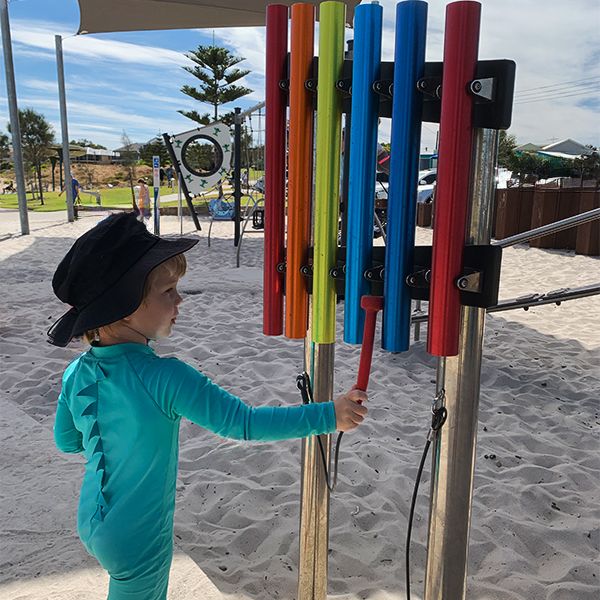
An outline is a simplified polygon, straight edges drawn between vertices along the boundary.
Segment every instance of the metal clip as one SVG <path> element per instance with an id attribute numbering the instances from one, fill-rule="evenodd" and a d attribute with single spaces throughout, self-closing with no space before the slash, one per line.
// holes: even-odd
<path id="1" fill-rule="evenodd" d="M 317 91 L 317 79 L 309 79 L 305 81 L 305 87 L 308 91 L 315 92 Z"/>
<path id="2" fill-rule="evenodd" d="M 302 397 L 303 404 L 309 404 L 314 401 L 312 393 L 312 389 L 309 374 L 305 371 L 296 377 L 296 385 L 300 392 Z"/>
<path id="3" fill-rule="evenodd" d="M 474 270 L 461 275 L 456 281 L 456 285 L 461 291 L 472 292 L 478 293 L 482 291 L 483 287 L 483 273 L 480 271 L 474 271 Z"/>
<path id="4" fill-rule="evenodd" d="M 471 81 L 469 85 L 469 89 L 470 93 L 477 97 L 487 101 L 493 101 L 495 93 L 495 78 L 483 78 Z"/>
<path id="5" fill-rule="evenodd" d="M 289 91 L 289 80 L 285 79 L 279 81 L 279 88 L 284 91 Z"/>
<path id="6" fill-rule="evenodd" d="M 373 83 L 373 91 L 383 96 L 388 97 L 392 97 L 392 92 L 393 80 L 378 80 Z"/>
<path id="7" fill-rule="evenodd" d="M 341 280 L 345 279 L 345 274 L 346 270 L 345 265 L 336 265 L 330 269 L 330 276 L 335 279 L 339 279 Z"/>
<path id="8" fill-rule="evenodd" d="M 426 288 L 429 286 L 431 275 L 431 269 L 422 269 L 410 274 L 406 278 L 406 283 L 409 287 L 418 288 Z"/>
<path id="9" fill-rule="evenodd" d="M 423 77 L 417 81 L 417 90 L 422 93 L 433 97 L 437 99 L 441 99 L 441 85 L 442 81 L 441 77 Z"/>
<path id="10" fill-rule="evenodd" d="M 342 93 L 346 95 L 350 96 L 352 92 L 352 81 L 351 77 L 346 79 L 341 79 L 336 82 L 336 89 Z"/>
<path id="11" fill-rule="evenodd" d="M 312 276 L 312 267 L 309 265 L 304 265 L 300 267 L 300 272 L 303 276 L 310 277 Z"/>
<path id="12" fill-rule="evenodd" d="M 286 271 L 286 264 L 285 262 L 281 262 L 276 265 L 276 271 L 279 273 L 285 273 Z"/>
<path id="13" fill-rule="evenodd" d="M 383 281 L 384 277 L 384 267 L 380 266 L 377 266 L 366 269 L 363 274 L 365 279 L 371 282 L 379 282 Z"/>

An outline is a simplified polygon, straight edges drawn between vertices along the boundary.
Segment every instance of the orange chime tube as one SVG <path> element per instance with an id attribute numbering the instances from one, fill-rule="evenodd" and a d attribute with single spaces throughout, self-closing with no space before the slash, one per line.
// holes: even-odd
<path id="1" fill-rule="evenodd" d="M 285 334 L 288 338 L 301 339 L 305 337 L 308 326 L 308 295 L 306 281 L 300 270 L 302 266 L 308 264 L 308 251 L 310 243 L 311 202 L 312 190 L 313 122 L 313 96 L 304 84 L 312 75 L 314 40 L 315 6 L 307 3 L 293 4 L 291 10 L 291 43 L 290 66 L 289 103 L 288 203 L 286 272 Z"/>
<path id="2" fill-rule="evenodd" d="M 278 265 L 284 262 L 285 210 L 285 170 L 286 108 L 285 93 L 279 85 L 281 80 L 285 78 L 287 61 L 287 38 L 288 10 L 287 6 L 274 4 L 267 7 L 266 16 L 266 117 L 265 152 L 265 217 L 264 260 L 263 317 L 263 331 L 265 335 L 280 335 L 283 331 L 283 275 L 278 270 Z"/>

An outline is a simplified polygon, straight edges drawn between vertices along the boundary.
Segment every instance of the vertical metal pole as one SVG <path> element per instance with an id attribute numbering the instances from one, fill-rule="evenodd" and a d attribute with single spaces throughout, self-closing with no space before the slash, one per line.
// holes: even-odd
<path id="1" fill-rule="evenodd" d="M 10 120 L 13 155 L 21 229 L 22 236 L 30 233 L 27 211 L 26 188 L 25 190 L 21 137 L 17 103 L 11 38 L 9 21 L 8 0 L 0 0 L 0 22 L 2 37 L 6 81 Z"/>
<path id="2" fill-rule="evenodd" d="M 182 174 L 178 173 L 178 213 L 180 225 L 180 235 L 183 235 L 183 225 L 182 196 L 181 179 L 181 175 Z"/>
<path id="3" fill-rule="evenodd" d="M 153 164 L 153 196 L 154 200 L 153 211 L 154 235 L 160 236 L 160 156 L 153 156 L 152 160 Z"/>
<path id="4" fill-rule="evenodd" d="M 298 600 L 327 600 L 329 521 L 329 492 L 326 485 L 325 474 L 316 436 L 303 439 L 302 449 L 301 503 L 300 514 L 300 544 L 299 557 Z M 305 342 L 305 369 L 310 375 L 315 402 L 325 402 L 332 400 L 333 388 L 334 344 L 319 344 L 311 341 L 312 334 L 310 325 Z M 322 434 L 321 439 L 329 468 L 331 436 Z"/>
<path id="5" fill-rule="evenodd" d="M 458 355 L 441 359 L 438 371 L 438 391 L 444 390 L 444 404 L 448 412 L 447 421 L 438 433 L 433 446 L 431 498 L 427 563 L 425 581 L 425 600 L 465 599 L 466 589 L 467 563 L 479 404 L 481 362 L 486 309 L 462 306 Z M 495 184 L 494 178 L 498 146 L 498 131 L 489 129 L 475 129 L 471 213 L 469 218 L 466 245 L 489 244 L 491 236 L 492 206 Z"/>
<path id="6" fill-rule="evenodd" d="M 235 223 L 234 246 L 238 246 L 240 242 L 240 226 L 241 204 L 241 129 L 242 117 L 240 116 L 241 108 L 235 108 L 234 121 L 234 215 Z"/>
<path id="7" fill-rule="evenodd" d="M 64 180 L 68 222 L 74 222 L 74 214 L 72 180 L 70 165 L 68 128 L 65 85 L 63 56 L 62 47 L 62 37 L 59 35 L 55 35 L 55 42 L 57 66 L 57 76 L 59 92 L 60 115 L 61 123 L 62 145 L 64 172 L 65 175 Z"/>

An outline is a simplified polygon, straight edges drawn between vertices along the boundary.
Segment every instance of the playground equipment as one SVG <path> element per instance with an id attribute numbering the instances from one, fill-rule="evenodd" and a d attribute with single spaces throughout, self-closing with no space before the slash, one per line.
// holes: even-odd
<path id="1" fill-rule="evenodd" d="M 428 600 L 464 599 L 485 313 L 559 302 L 600 293 L 600 284 L 539 294 L 497 303 L 502 247 L 599 217 L 598 210 L 490 245 L 492 205 L 499 130 L 510 127 L 515 69 L 512 60 L 478 60 L 480 4 L 469 0 L 447 5 L 443 62 L 425 62 L 427 3 L 417 0 L 397 3 L 394 62 L 381 62 L 382 8 L 375 2 L 358 6 L 355 12 L 353 53 L 343 59 L 344 5 L 331 0 L 320 4 L 319 58 L 312 57 L 316 9 L 310 4 L 294 4 L 291 9 L 291 51 L 288 58 L 288 8 L 276 4 L 267 8 L 266 127 L 266 181 L 263 333 L 305 340 L 305 367 L 314 402 L 331 400 L 336 329 L 336 300 L 344 298 L 344 341 L 362 344 L 366 309 L 367 332 L 374 328 L 374 308 L 366 298 L 383 296 L 382 348 L 395 352 L 408 350 L 410 324 L 428 321 L 427 351 L 439 358 L 431 430 L 420 468 L 421 473 L 430 441 L 433 447 L 428 548 L 424 598 Z M 303 441 L 298 600 L 323 600 L 327 593 L 329 435 Z M 421 121 L 440 122 L 435 228 L 432 248 L 413 246 Z M 374 212 L 377 123 L 379 118 L 393 118 L 386 248 L 371 246 Z M 338 231 L 341 116 L 346 115 L 345 170 L 348 193 L 341 238 L 346 244 L 337 248 Z M 315 193 L 312 199 L 313 117 L 316 110 Z M 289 104 L 287 215 L 286 240 L 286 128 Z M 420 301 L 429 300 L 429 315 L 420 312 Z M 411 300 L 419 302 L 417 314 L 411 312 Z M 369 333 L 365 357 L 373 349 Z M 407 564 L 407 598 L 411 595 Z"/>
<path id="2" fill-rule="evenodd" d="M 180 181 L 180 188 L 185 196 L 188 208 L 197 229 L 201 229 L 193 203 L 194 198 L 205 198 L 211 218 L 207 238 L 209 247 L 213 222 L 217 220 L 234 221 L 234 244 L 237 248 L 236 262 L 239 268 L 241 242 L 251 220 L 253 229 L 262 230 L 264 226 L 264 190 L 258 173 L 264 169 L 264 144 L 263 110 L 266 103 L 262 102 L 242 112 L 240 108 L 235 109 L 233 127 L 218 121 L 207 126 L 172 135 L 164 133 L 163 138 Z M 215 198 L 207 195 L 216 188 L 219 192 Z"/>
<path id="3" fill-rule="evenodd" d="M 485 308 L 496 304 L 501 249 L 489 247 L 489 220 L 478 218 L 489 212 L 497 143 L 497 129 L 509 127 L 515 64 L 509 61 L 477 62 L 479 3 L 459 1 L 448 6 L 444 63 L 425 63 L 426 2 L 410 0 L 397 4 L 395 63 L 381 63 L 382 8 L 376 3 L 358 6 L 355 12 L 353 61 L 344 60 L 343 43 L 345 8 L 340 2 L 325 2 L 320 5 L 319 62 L 312 57 L 314 6 L 298 4 L 291 8 L 291 51 L 288 64 L 288 8 L 274 4 L 267 9 L 266 98 L 267 103 L 265 268 L 264 275 L 264 334 L 283 334 L 285 288 L 285 336 L 305 340 L 305 367 L 314 386 L 314 401 L 331 400 L 336 320 L 336 296 L 345 298 L 344 340 L 360 344 L 365 318 L 361 298 L 368 295 L 384 296 L 383 347 L 396 352 L 408 349 L 412 297 L 431 300 L 428 351 L 441 357 L 436 398 L 454 421 L 462 382 L 469 385 L 471 415 L 464 429 L 457 425 L 435 432 L 434 450 L 439 467 L 433 490 L 426 598 L 464 598 L 470 501 L 473 470 L 474 425 L 477 413 L 479 363 L 472 355 L 480 356 Z M 328 435 L 319 440 L 309 439 L 303 443 L 302 494 L 298 599 L 325 599 L 327 590 L 328 511 L 327 464 L 331 445 Z M 445 225 L 436 230 L 433 249 L 414 249 L 415 209 L 421 120 L 441 121 L 439 183 L 447 188 L 437 203 Z M 372 246 L 378 117 L 392 117 L 392 146 L 386 255 Z M 342 113 L 351 114 L 349 150 L 346 248 L 338 249 L 340 147 Z M 472 191 L 478 205 L 471 212 L 473 223 L 466 237 L 473 130 L 477 126 L 474 176 L 485 184 Z M 315 104 L 316 89 L 316 129 L 314 231 L 311 245 L 310 168 L 312 155 L 312 116 Z M 286 253 L 285 224 L 285 174 L 287 105 L 289 101 L 289 175 Z M 456 474 L 447 468 L 448 461 L 461 459 Z M 448 538 L 456 543 L 451 552 L 447 547 Z M 319 464 L 317 446 L 326 459 Z M 457 369 L 447 364 L 453 354 Z"/>

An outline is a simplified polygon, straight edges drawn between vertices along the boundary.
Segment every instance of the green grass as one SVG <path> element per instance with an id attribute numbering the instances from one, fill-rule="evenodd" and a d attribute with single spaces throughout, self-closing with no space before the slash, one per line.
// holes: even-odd
<path id="1" fill-rule="evenodd" d="M 103 208 L 110 209 L 132 207 L 131 189 L 127 187 L 116 187 L 99 189 L 101 196 L 101 204 Z M 27 205 L 29 209 L 38 212 L 50 212 L 66 210 L 65 194 L 59 197 L 58 192 L 46 192 L 44 196 L 44 205 L 41 205 L 39 198 L 34 200 L 29 192 L 27 196 Z M 18 200 L 16 194 L 0 194 L 0 208 L 13 209 L 18 209 Z M 97 206 L 95 198 L 85 193 L 80 194 L 82 206 Z M 161 197 L 175 193 L 174 189 L 164 186 L 159 189 Z M 178 200 L 171 201 L 161 201 L 161 206 L 178 206 Z M 251 200 L 247 197 L 242 197 L 242 205 L 247 205 Z M 208 199 L 217 197 L 217 190 L 207 195 Z M 195 199 L 195 204 L 204 205 L 204 200 Z M 152 187 L 150 189 L 151 198 L 153 193 Z M 183 205 L 186 205 L 185 198 L 183 198 Z"/>

